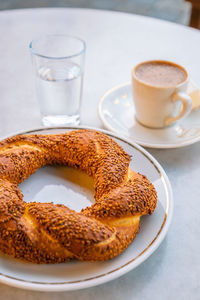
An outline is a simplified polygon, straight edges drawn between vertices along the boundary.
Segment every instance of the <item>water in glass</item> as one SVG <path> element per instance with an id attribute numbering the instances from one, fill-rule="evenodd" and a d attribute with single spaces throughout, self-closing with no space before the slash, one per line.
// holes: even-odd
<path id="1" fill-rule="evenodd" d="M 57 125 L 66 123 L 67 125 L 80 123 L 80 105 L 82 89 L 82 72 L 80 66 L 74 63 L 69 61 L 65 62 L 61 61 L 50 61 L 43 65 L 38 68 L 36 76 L 36 83 L 38 98 L 39 99 L 41 112 L 43 116 L 43 121 L 44 125 L 50 126 L 53 124 L 57 124 Z"/>

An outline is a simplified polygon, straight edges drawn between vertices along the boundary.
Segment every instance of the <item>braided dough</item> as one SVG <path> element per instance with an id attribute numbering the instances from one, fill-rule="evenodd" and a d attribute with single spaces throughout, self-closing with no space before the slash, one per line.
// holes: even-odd
<path id="1" fill-rule="evenodd" d="M 129 168 L 130 156 L 114 141 L 105 134 L 91 130 L 76 130 L 64 134 L 48 135 L 21 135 L 6 139 L 0 142 L 0 250 L 8 255 L 35 263 L 56 263 L 65 262 L 73 258 L 90 261 L 102 261 L 110 259 L 122 252 L 132 242 L 139 230 L 140 216 L 153 213 L 157 202 L 157 197 L 155 189 L 148 179 L 144 176 L 134 172 Z M 53 164 L 66 165 L 81 169 L 94 178 L 95 194 L 95 203 L 78 213 L 62 205 L 55 205 L 51 203 L 23 202 L 23 196 L 19 189 L 18 185 L 41 167 Z"/>

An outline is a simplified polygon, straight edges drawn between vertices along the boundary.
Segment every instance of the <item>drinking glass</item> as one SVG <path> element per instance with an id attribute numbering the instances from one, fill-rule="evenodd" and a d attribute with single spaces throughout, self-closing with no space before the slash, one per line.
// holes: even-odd
<path id="1" fill-rule="evenodd" d="M 48 126 L 77 125 L 80 123 L 80 113 L 83 81 L 85 52 L 86 48 L 85 42 L 79 38 L 65 35 L 47 35 L 33 40 L 30 44 L 30 48 L 35 75 L 36 81 L 36 92 L 39 102 L 43 125 Z"/>

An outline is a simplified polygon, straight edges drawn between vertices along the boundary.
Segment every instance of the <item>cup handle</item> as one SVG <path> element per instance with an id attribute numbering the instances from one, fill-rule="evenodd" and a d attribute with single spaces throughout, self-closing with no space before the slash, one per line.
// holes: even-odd
<path id="1" fill-rule="evenodd" d="M 179 113 L 178 116 L 174 117 L 170 117 L 166 118 L 165 123 L 166 126 L 168 126 L 175 122 L 176 121 L 187 116 L 191 111 L 192 109 L 192 101 L 191 97 L 186 94 L 182 92 L 176 92 L 178 93 L 174 93 L 171 99 L 173 101 L 171 102 L 181 101 L 182 103 L 182 105 Z"/>

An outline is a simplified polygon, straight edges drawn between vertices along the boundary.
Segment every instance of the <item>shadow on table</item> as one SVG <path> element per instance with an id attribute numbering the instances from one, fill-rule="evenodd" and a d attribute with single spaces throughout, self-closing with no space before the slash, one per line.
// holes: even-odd
<path id="1" fill-rule="evenodd" d="M 199 157 L 200 149 L 200 144 L 198 141 L 197 143 L 192 145 L 180 148 L 170 149 L 154 149 L 146 148 L 146 150 L 152 154 L 158 161 L 166 171 L 168 175 L 179 172 L 181 173 L 184 172 L 188 172 L 189 169 L 195 170 L 198 168 L 197 159 Z"/>

